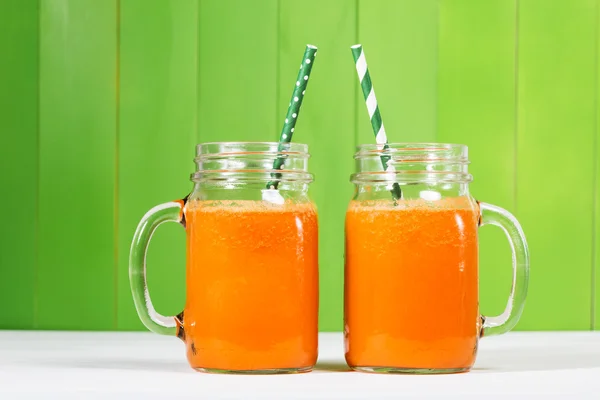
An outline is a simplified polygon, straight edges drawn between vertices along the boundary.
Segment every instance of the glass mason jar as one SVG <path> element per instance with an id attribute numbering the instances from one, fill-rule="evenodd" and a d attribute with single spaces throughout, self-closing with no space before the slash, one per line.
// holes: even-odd
<path id="1" fill-rule="evenodd" d="M 135 305 L 142 322 L 153 332 L 177 336 L 185 342 L 190 365 L 199 371 L 217 372 L 280 373 L 310 371 L 317 360 L 318 284 L 318 233 L 316 209 L 308 196 L 308 187 L 313 178 L 307 169 L 309 155 L 307 145 L 295 143 L 281 146 L 277 143 L 223 143 L 203 143 L 197 146 L 196 171 L 191 177 L 195 187 L 187 198 L 153 207 L 142 219 L 135 233 L 130 254 L 130 282 Z M 146 250 L 152 234 L 161 222 L 178 222 L 185 227 L 187 236 L 186 304 L 183 312 L 176 316 L 163 316 L 157 313 L 152 304 L 146 282 Z"/>
<path id="2" fill-rule="evenodd" d="M 472 177 L 468 171 L 467 146 L 454 144 L 411 144 L 361 145 L 355 155 L 357 171 L 351 178 L 356 190 L 346 214 L 345 287 L 345 339 L 346 361 L 352 369 L 372 372 L 447 373 L 468 371 L 474 363 L 480 337 L 505 333 L 514 327 L 522 313 L 528 285 L 529 257 L 525 237 L 517 220 L 507 211 L 495 206 L 476 201 L 468 192 Z M 505 311 L 500 316 L 486 317 L 479 314 L 478 271 L 478 228 L 487 224 L 499 226 L 506 234 L 512 249 L 513 284 Z"/>

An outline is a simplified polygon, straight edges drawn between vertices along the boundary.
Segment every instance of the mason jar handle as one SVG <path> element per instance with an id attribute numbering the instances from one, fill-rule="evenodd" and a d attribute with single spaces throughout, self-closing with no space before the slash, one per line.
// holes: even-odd
<path id="1" fill-rule="evenodd" d="M 147 212 L 139 223 L 135 232 L 130 250 L 129 269 L 130 285 L 135 306 L 139 317 L 145 326 L 152 332 L 165 335 L 179 335 L 178 328 L 182 328 L 182 313 L 178 316 L 164 316 L 158 313 L 153 306 L 148 289 L 146 271 L 146 258 L 147 250 L 151 237 L 158 226 L 166 222 L 176 222 L 185 227 L 184 208 L 186 199 L 159 204 Z"/>
<path id="2" fill-rule="evenodd" d="M 480 213 L 480 226 L 488 225 L 495 225 L 501 228 L 506 235 L 512 250 L 512 259 L 513 277 L 511 291 L 507 304 L 504 311 L 501 315 L 490 317 L 482 316 L 483 323 L 481 335 L 482 337 L 497 335 L 505 333 L 511 330 L 517 324 L 523 311 L 528 288 L 529 274 L 529 253 L 525 237 L 522 229 L 519 223 L 513 215 L 507 211 L 499 207 L 481 202 L 479 203 Z"/>

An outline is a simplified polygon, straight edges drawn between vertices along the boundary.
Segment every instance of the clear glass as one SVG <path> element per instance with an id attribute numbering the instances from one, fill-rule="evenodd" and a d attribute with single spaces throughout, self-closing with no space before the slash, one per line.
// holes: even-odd
<path id="1" fill-rule="evenodd" d="M 528 285 L 529 257 L 526 241 L 519 223 L 509 212 L 498 207 L 477 201 L 469 194 L 468 149 L 463 145 L 428 143 L 359 146 L 355 156 L 357 171 L 351 178 L 356 190 L 346 215 L 345 286 L 345 352 L 347 364 L 354 370 L 389 373 L 452 373 L 469 371 L 474 363 L 480 337 L 504 333 L 513 328 L 522 313 Z M 478 228 L 486 224 L 497 225 L 505 231 L 513 252 L 513 283 L 505 311 L 500 316 L 486 317 L 479 314 L 478 261 Z"/>
<path id="2" fill-rule="evenodd" d="M 139 316 L 148 329 L 161 334 L 176 335 L 185 342 L 190 365 L 196 370 L 209 372 L 258 374 L 304 372 L 311 370 L 317 360 L 318 282 L 318 239 L 316 210 L 308 195 L 308 187 L 313 177 L 307 170 L 309 156 L 306 145 L 295 143 L 279 147 L 279 143 L 224 143 L 203 143 L 197 146 L 196 171 L 192 176 L 194 190 L 184 199 L 156 206 L 143 217 L 134 236 L 130 258 L 130 281 L 134 300 Z M 185 227 L 187 235 L 186 305 L 184 311 L 177 316 L 162 316 L 155 311 L 146 284 L 146 251 L 151 235 L 158 225 L 167 221 L 177 222 Z"/>

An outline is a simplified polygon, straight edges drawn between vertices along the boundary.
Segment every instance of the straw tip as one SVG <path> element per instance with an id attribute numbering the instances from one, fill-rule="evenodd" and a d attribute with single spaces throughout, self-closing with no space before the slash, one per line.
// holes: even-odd
<path id="1" fill-rule="evenodd" d="M 317 46 L 311 45 L 312 44 L 307 44 L 307 46 L 305 47 L 312 49 L 317 49 Z"/>
<path id="2" fill-rule="evenodd" d="M 360 44 L 356 44 L 352 46 L 351 45 L 351 49 L 357 49 L 362 47 L 362 45 Z"/>

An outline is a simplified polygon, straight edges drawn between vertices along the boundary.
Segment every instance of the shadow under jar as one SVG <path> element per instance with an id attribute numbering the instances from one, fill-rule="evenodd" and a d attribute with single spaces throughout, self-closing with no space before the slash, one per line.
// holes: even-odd
<path id="1" fill-rule="evenodd" d="M 197 146 L 196 171 L 192 176 L 195 188 L 187 198 L 153 207 L 142 219 L 134 236 L 130 256 L 130 282 L 136 308 L 141 319 L 148 329 L 161 334 L 176 335 L 185 342 L 190 365 L 199 371 L 231 373 L 285 373 L 310 371 L 317 360 L 318 282 L 318 231 L 316 210 L 308 196 L 308 188 L 313 176 L 307 172 L 308 157 L 307 146 L 302 144 L 256 143 L 223 143 L 203 143 Z M 151 235 L 159 224 L 171 221 L 185 226 L 187 237 L 186 303 L 184 311 L 177 316 L 166 317 L 157 313 L 151 302 L 146 281 L 146 251 Z"/>
<path id="2" fill-rule="evenodd" d="M 509 212 L 498 207 L 474 200 L 468 191 L 472 177 L 468 172 L 467 146 L 454 144 L 411 144 L 361 145 L 355 155 L 357 171 L 351 178 L 357 189 L 346 213 L 345 270 L 345 354 L 348 365 L 355 370 L 371 372 L 426 373 L 452 373 L 469 371 L 475 361 L 479 337 L 504 333 L 513 328 L 522 314 L 528 284 L 529 256 L 526 241 L 519 223 Z M 479 312 L 478 271 L 478 228 L 487 224 L 499 226 L 506 234 L 513 252 L 513 284 L 506 308 L 502 315 L 494 317 L 482 317 Z"/>

